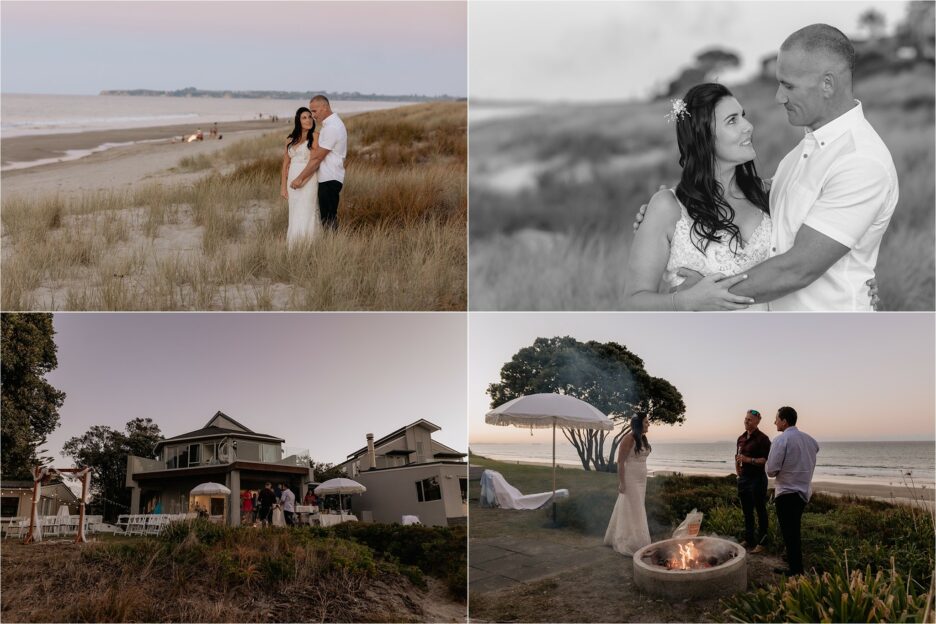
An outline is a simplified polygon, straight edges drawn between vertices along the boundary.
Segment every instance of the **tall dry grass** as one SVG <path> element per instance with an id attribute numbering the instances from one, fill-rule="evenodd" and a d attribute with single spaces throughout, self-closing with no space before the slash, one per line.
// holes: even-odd
<path id="1" fill-rule="evenodd" d="M 662 184 L 674 185 L 680 177 L 674 130 L 663 119 L 669 102 L 612 105 L 585 105 L 573 115 L 548 107 L 523 115 L 471 126 L 470 292 L 472 310 L 592 310 L 619 309 L 634 214 Z M 867 116 L 890 149 L 899 177 L 900 201 L 881 248 L 877 269 L 883 310 L 933 310 L 936 304 L 934 251 L 934 166 L 934 81 L 931 68 L 922 67 L 909 73 L 873 76 L 855 86 Z M 756 165 L 761 176 L 772 177 L 781 158 L 802 138 L 773 100 L 775 83 L 758 81 L 733 88 L 755 127 Z"/>
<path id="2" fill-rule="evenodd" d="M 284 137 L 274 134 L 238 142 L 213 156 L 209 168 L 201 161 L 181 162 L 179 169 L 207 171 L 198 181 L 187 185 L 149 184 L 133 192 L 98 193 L 76 197 L 4 198 L 2 209 L 3 251 L 0 304 L 4 310 L 462 310 L 466 308 L 467 142 L 465 103 L 434 103 L 359 115 L 347 119 L 351 150 L 346 161 L 347 176 L 339 210 L 339 231 L 323 233 L 308 246 L 288 250 L 285 239 L 289 206 L 278 195 Z"/>

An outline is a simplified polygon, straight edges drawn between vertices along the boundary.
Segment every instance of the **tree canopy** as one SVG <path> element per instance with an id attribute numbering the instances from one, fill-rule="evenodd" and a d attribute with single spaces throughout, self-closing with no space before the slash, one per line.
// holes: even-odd
<path id="1" fill-rule="evenodd" d="M 1 344 L 0 349 L 0 403 L 2 407 L 2 423 L 0 427 L 0 445 L 2 449 L 0 472 L 5 479 L 32 479 L 32 468 L 38 463 L 46 463 L 48 458 L 40 458 L 39 454 L 49 435 L 59 426 L 60 418 L 58 410 L 63 405 L 65 394 L 46 382 L 45 375 L 57 367 L 57 347 L 53 339 L 54 331 L 51 314 L 31 314 L 5 313 L 0 321 Z"/>
<path id="2" fill-rule="evenodd" d="M 101 425 L 92 426 L 85 434 L 68 439 L 63 448 L 63 454 L 72 458 L 78 466 L 91 468 L 92 499 L 91 505 L 110 519 L 129 509 L 131 495 L 126 483 L 127 456 L 132 455 L 153 459 L 155 445 L 162 438 L 159 426 L 150 419 L 136 418 L 127 423 L 123 432 Z"/>
<path id="3" fill-rule="evenodd" d="M 606 414 L 620 426 L 615 432 L 563 429 L 563 434 L 575 446 L 584 469 L 614 470 L 617 447 L 629 428 L 629 419 L 634 416 L 648 416 L 652 422 L 671 424 L 683 423 L 685 419 L 685 405 L 678 390 L 665 379 L 650 376 L 645 370 L 643 360 L 623 346 L 614 342 L 601 343 L 596 341 L 581 342 L 571 337 L 537 338 L 531 346 L 521 349 L 501 369 L 499 382 L 488 385 L 492 408 L 518 397 L 536 393 L 557 393 L 573 396 L 589 403 Z"/>

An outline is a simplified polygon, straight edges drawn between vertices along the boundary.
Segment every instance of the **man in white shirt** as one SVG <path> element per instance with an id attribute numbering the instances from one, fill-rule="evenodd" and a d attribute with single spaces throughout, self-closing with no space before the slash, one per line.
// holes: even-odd
<path id="1" fill-rule="evenodd" d="M 337 216 L 340 194 L 343 187 L 345 172 L 344 163 L 347 153 L 347 131 L 341 119 L 331 110 L 329 100 L 324 95 L 317 95 L 310 99 L 309 108 L 316 122 L 320 127 L 318 145 L 311 153 L 308 164 L 289 186 L 295 189 L 301 188 L 316 171 L 318 171 L 318 199 L 321 221 L 326 228 L 337 229 Z"/>
<path id="2" fill-rule="evenodd" d="M 777 102 L 785 107 L 790 124 L 805 127 L 805 138 L 781 162 L 771 185 L 770 208 L 773 222 L 770 258 L 746 271 L 747 278 L 729 289 L 732 294 L 751 297 L 755 303 L 768 303 L 769 310 L 873 310 L 871 296 L 866 282 L 873 277 L 882 238 L 898 201 L 898 179 L 889 150 L 864 117 L 862 106 L 853 96 L 852 83 L 855 55 L 851 42 L 836 27 L 816 23 L 796 31 L 783 42 L 777 60 Z M 688 276 L 680 289 L 688 288 L 703 276 L 681 268 L 679 274 Z M 643 219 L 638 213 L 637 224 Z"/>
<path id="3" fill-rule="evenodd" d="M 767 475 L 775 478 L 775 502 L 778 520 L 787 555 L 788 569 L 779 569 L 774 571 L 791 576 L 803 573 L 801 545 L 801 520 L 804 509 L 812 494 L 811 482 L 814 474 L 819 446 L 816 440 L 796 427 L 797 413 L 792 407 L 785 406 L 778 410 L 774 423 L 781 435 L 773 439 L 765 468 Z"/>
<path id="4" fill-rule="evenodd" d="M 282 491 L 280 497 L 280 502 L 282 506 L 285 518 L 286 524 L 291 527 L 294 523 L 295 501 L 296 500 L 295 495 L 285 482 L 280 485 Z"/>
<path id="5" fill-rule="evenodd" d="M 770 310 L 872 310 L 865 282 L 873 276 L 881 241 L 898 201 L 898 184 L 896 170 L 887 147 L 866 120 L 860 103 L 853 98 L 852 83 L 855 54 L 850 40 L 838 30 L 825 24 L 814 24 L 791 34 L 781 47 L 777 61 L 777 102 L 785 107 L 790 124 L 807 128 L 803 141 L 781 161 L 772 184 L 770 202 L 773 224 L 771 258 L 747 271 L 748 278 L 731 289 L 734 294 L 750 296 L 757 302 L 770 302 Z"/>

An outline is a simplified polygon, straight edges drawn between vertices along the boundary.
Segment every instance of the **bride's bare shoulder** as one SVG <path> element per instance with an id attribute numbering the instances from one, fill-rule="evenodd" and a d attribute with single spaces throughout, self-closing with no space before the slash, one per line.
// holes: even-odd
<path id="1" fill-rule="evenodd" d="M 645 224 L 656 225 L 667 228 L 671 227 L 678 221 L 681 216 L 681 208 L 672 190 L 664 189 L 656 192 L 652 197 L 648 205 L 644 219 Z"/>

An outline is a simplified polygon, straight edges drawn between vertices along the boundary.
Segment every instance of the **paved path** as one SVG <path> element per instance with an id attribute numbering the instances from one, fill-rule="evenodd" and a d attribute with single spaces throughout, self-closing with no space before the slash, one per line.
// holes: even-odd
<path id="1" fill-rule="evenodd" d="M 498 537 L 483 539 L 472 539 L 470 543 L 469 566 L 469 593 L 493 591 L 548 577 L 593 563 L 595 559 L 605 553 L 606 548 L 597 539 L 595 545 L 583 547 L 566 545 L 549 542 L 511 537 Z"/>

